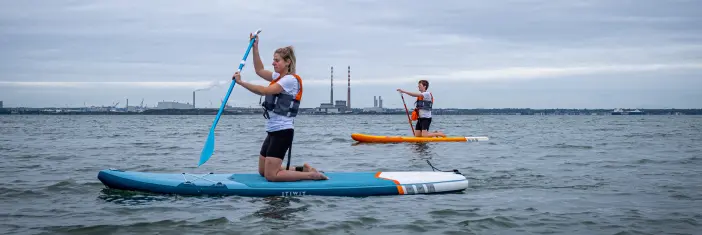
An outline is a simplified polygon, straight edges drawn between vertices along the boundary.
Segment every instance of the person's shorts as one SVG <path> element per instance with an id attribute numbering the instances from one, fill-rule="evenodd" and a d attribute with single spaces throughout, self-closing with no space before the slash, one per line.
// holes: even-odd
<path id="1" fill-rule="evenodd" d="M 293 141 L 294 129 L 286 129 L 273 132 L 268 132 L 267 136 L 263 143 L 260 151 L 260 155 L 264 157 L 274 157 L 284 159 L 286 153 L 291 146 Z"/>
<path id="2" fill-rule="evenodd" d="M 427 130 L 428 132 L 429 128 L 430 124 L 431 124 L 432 118 L 418 118 L 416 125 L 415 130 Z"/>

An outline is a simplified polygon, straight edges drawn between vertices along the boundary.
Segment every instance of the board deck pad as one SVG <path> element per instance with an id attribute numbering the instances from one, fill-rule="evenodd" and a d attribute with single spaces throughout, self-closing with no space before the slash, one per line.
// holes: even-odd
<path id="1" fill-rule="evenodd" d="M 307 180 L 292 182 L 269 182 L 263 177 L 256 173 L 210 174 L 159 173 L 124 171 L 113 169 L 109 169 L 98 172 L 98 179 L 107 187 L 117 189 L 157 193 L 191 195 L 229 195 L 252 196 L 298 196 L 311 195 L 334 196 L 368 196 L 391 195 L 423 194 L 453 192 L 465 190 L 468 186 L 468 180 L 462 175 L 449 172 L 325 172 L 329 180 Z"/>

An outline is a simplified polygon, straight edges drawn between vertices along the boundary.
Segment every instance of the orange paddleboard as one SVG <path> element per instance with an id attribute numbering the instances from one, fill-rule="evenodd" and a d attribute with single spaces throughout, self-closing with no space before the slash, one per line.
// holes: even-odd
<path id="1" fill-rule="evenodd" d="M 449 137 L 425 137 L 403 136 L 385 136 L 369 135 L 357 133 L 354 133 L 350 136 L 355 140 L 360 142 L 381 143 L 389 143 L 412 142 L 471 142 L 486 141 L 490 139 L 487 137 L 461 137 L 457 136 Z"/>

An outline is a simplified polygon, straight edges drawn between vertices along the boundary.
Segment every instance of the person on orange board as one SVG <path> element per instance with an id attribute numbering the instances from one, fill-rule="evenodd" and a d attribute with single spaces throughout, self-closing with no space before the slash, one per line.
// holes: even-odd
<path id="1" fill-rule="evenodd" d="M 432 113 L 431 115 L 432 107 L 434 102 L 434 98 L 432 93 L 427 91 L 430 83 L 426 80 L 420 80 L 418 83 L 418 87 L 419 93 L 414 92 L 410 92 L 400 89 L 396 90 L 414 97 L 417 97 L 417 101 L 415 103 L 415 108 L 412 113 L 412 120 L 416 120 L 417 122 L 414 133 L 416 137 L 447 137 L 444 133 L 440 131 L 429 132 L 429 128 L 432 121 Z"/>
<path id="2" fill-rule="evenodd" d="M 236 72 L 233 77 L 236 83 L 255 94 L 265 96 L 264 109 L 264 116 L 267 120 L 266 127 L 267 136 L 264 141 L 260 151 L 258 171 L 266 180 L 276 182 L 287 182 L 303 180 L 328 180 L 325 175 L 306 164 L 296 167 L 292 170 L 287 170 L 282 164 L 286 152 L 292 147 L 294 132 L 294 120 L 297 115 L 303 92 L 302 79 L 296 73 L 296 57 L 292 46 L 279 48 L 274 52 L 272 65 L 275 71 L 265 70 L 259 54 L 258 45 L 259 40 L 257 37 L 253 46 L 253 53 L 254 67 L 257 75 L 270 82 L 269 86 L 262 86 L 242 81 L 240 72 Z M 250 39 L 254 38 L 250 34 Z"/>

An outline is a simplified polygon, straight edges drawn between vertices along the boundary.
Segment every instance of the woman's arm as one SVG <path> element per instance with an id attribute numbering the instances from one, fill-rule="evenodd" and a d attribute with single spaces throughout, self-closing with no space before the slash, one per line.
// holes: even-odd
<path id="1" fill-rule="evenodd" d="M 253 55 L 254 67 L 256 74 L 260 76 L 262 78 L 268 81 L 272 81 L 272 77 L 273 73 L 270 71 L 264 69 L 264 66 L 261 60 L 258 48 L 258 42 L 259 40 L 257 35 L 256 37 L 256 41 L 254 42 L 253 49 Z M 250 35 L 250 39 L 254 38 L 252 37 L 254 36 Z"/>
<path id="2" fill-rule="evenodd" d="M 236 72 L 234 76 L 235 82 L 253 93 L 257 94 L 258 95 L 272 95 L 277 94 L 282 92 L 283 90 L 282 86 L 277 83 L 275 83 L 271 85 L 266 87 L 245 82 L 241 80 L 240 73 Z"/>

